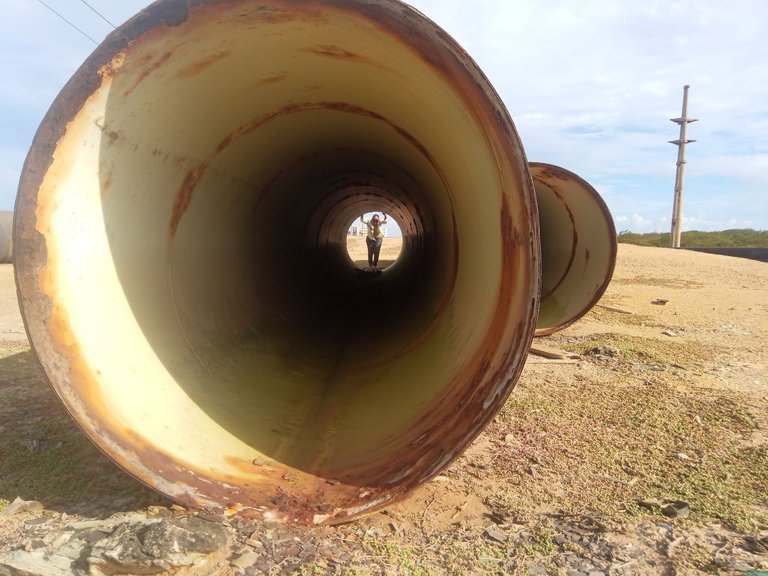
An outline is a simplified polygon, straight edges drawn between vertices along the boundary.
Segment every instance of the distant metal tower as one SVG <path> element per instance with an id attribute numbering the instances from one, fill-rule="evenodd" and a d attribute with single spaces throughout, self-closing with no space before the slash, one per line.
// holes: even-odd
<path id="1" fill-rule="evenodd" d="M 670 244 L 672 248 L 680 248 L 682 215 L 683 192 L 684 184 L 685 150 L 685 144 L 696 141 L 686 139 L 687 128 L 687 124 L 697 121 L 697 119 L 688 118 L 687 113 L 688 91 L 690 85 L 685 85 L 683 98 L 682 113 L 680 118 L 674 118 L 670 120 L 680 125 L 680 135 L 678 140 L 668 141 L 678 146 L 678 155 L 671 229 L 671 242 Z"/>

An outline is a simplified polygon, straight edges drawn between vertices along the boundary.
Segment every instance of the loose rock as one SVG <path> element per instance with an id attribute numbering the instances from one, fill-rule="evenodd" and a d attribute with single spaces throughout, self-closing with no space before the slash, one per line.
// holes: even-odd
<path id="1" fill-rule="evenodd" d="M 32 500 L 26 501 L 17 496 L 6 508 L 0 515 L 0 517 L 9 517 L 24 512 L 34 512 L 42 510 L 44 507 L 40 502 Z"/>

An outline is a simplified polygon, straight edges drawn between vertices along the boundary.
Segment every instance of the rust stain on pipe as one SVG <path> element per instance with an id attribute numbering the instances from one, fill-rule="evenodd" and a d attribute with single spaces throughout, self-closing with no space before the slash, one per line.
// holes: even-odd
<path id="1" fill-rule="evenodd" d="M 229 51 L 221 51 L 192 64 L 183 69 L 179 74 L 184 77 L 192 77 L 222 60 L 232 53 Z"/>
<path id="2" fill-rule="evenodd" d="M 205 162 L 197 166 L 188 173 L 185 178 L 178 193 L 176 194 L 171 214 L 170 225 L 170 239 L 174 236 L 181 220 L 191 201 L 195 188 L 205 173 L 209 163 Z"/>
<path id="3" fill-rule="evenodd" d="M 152 74 L 161 68 L 164 64 L 170 60 L 173 54 L 171 50 L 164 53 L 155 61 L 142 66 L 143 70 L 132 86 L 130 86 L 124 93 L 125 97 L 129 97 L 139 86 L 147 78 Z"/>
<path id="4" fill-rule="evenodd" d="M 276 74 L 276 75 L 263 78 L 259 80 L 259 83 L 264 85 L 275 84 L 280 82 L 288 76 L 285 74 Z"/>

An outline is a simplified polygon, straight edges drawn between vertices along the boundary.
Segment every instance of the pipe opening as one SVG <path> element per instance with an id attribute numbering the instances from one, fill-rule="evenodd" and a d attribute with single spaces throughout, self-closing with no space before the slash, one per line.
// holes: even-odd
<path id="1" fill-rule="evenodd" d="M 362 220 L 369 222 L 376 216 L 380 222 L 384 222 L 384 213 L 388 222 L 381 224 L 381 244 L 379 248 L 380 258 L 375 261 L 378 270 L 384 270 L 396 263 L 400 255 L 402 247 L 402 240 L 399 225 L 395 217 L 384 211 L 361 213 L 350 225 L 346 238 L 347 253 L 351 262 L 357 269 L 363 270 L 375 264 L 369 250 L 368 228 Z M 371 248 L 375 249 L 375 244 L 372 244 Z"/>

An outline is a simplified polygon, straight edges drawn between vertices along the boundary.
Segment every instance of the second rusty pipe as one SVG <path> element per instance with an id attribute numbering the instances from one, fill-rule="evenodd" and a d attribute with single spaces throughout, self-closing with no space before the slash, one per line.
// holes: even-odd
<path id="1" fill-rule="evenodd" d="M 596 190 L 581 177 L 559 166 L 536 162 L 529 165 L 538 203 L 541 245 L 542 271 L 541 305 L 535 335 L 544 336 L 566 328 L 587 313 L 601 298 L 611 281 L 617 254 L 617 239 L 613 220 L 605 203 Z"/>

